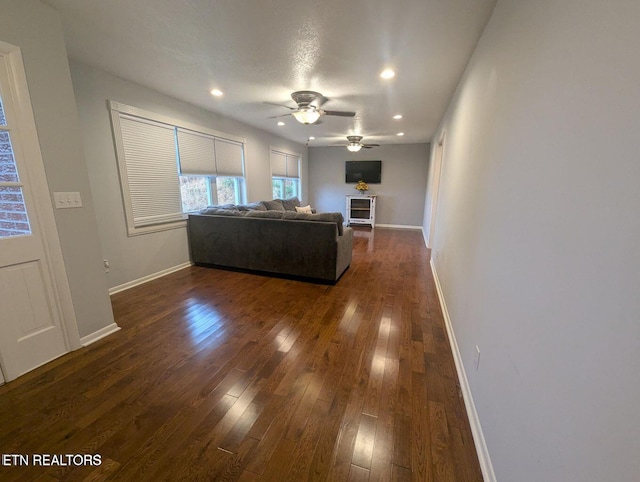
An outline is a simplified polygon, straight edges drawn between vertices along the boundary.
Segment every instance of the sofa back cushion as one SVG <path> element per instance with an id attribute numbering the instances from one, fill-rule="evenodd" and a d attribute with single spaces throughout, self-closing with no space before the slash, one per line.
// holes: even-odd
<path id="1" fill-rule="evenodd" d="M 272 210 L 263 211 L 259 211 L 253 210 L 255 211 L 247 211 L 244 217 L 263 218 L 276 219 L 280 219 L 283 217 L 284 211 Z"/>
<path id="2" fill-rule="evenodd" d="M 258 201 L 258 202 L 251 203 L 244 205 L 237 205 L 238 209 L 242 210 L 253 211 L 266 211 L 267 209 L 262 201 Z"/>
<path id="3" fill-rule="evenodd" d="M 285 211 L 283 214 L 282 219 L 291 220 L 301 220 L 321 222 L 332 222 L 336 223 L 339 236 L 343 236 L 344 228 L 343 224 L 344 220 L 342 213 L 338 212 L 320 213 L 316 213 L 314 214 Z"/>
<path id="4" fill-rule="evenodd" d="M 284 206 L 281 199 L 275 199 L 271 201 L 262 201 L 267 210 L 272 211 L 285 211 Z"/>
<path id="5" fill-rule="evenodd" d="M 283 205 L 285 211 L 296 211 L 296 207 L 300 207 L 300 202 L 298 198 L 296 197 L 292 197 L 294 198 L 286 199 L 280 199 Z"/>
<path id="6" fill-rule="evenodd" d="M 234 208 L 235 209 L 222 208 L 218 206 L 210 206 L 200 211 L 200 214 L 211 215 L 237 216 L 241 216 L 245 214 L 245 213 L 238 210 Z"/>

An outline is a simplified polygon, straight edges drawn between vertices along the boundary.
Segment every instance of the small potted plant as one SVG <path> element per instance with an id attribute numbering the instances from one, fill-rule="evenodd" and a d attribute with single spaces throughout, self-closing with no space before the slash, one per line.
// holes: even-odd
<path id="1" fill-rule="evenodd" d="M 356 184 L 355 189 L 357 190 L 362 194 L 364 194 L 369 188 L 367 184 L 362 180 L 361 180 Z"/>

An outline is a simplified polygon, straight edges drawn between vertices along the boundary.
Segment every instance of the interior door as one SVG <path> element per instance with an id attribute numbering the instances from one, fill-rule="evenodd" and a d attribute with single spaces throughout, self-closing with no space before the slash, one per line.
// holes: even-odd
<path id="1" fill-rule="evenodd" d="M 19 51 L 0 42 L 0 364 L 4 377 L 8 381 L 69 351 L 63 324 L 61 320 L 61 307 L 56 295 L 56 289 L 40 217 L 47 214 L 38 211 L 29 179 L 34 173 L 39 175 L 45 173 L 41 159 L 27 159 L 24 153 L 33 152 L 33 148 L 26 149 L 21 133 L 25 121 L 33 121 L 30 102 L 19 96 L 26 91 L 26 80 L 24 86 L 16 85 L 22 78 L 15 73 L 24 75 Z M 49 198 L 48 192 L 36 194 Z M 30 110 L 25 113 L 25 106 Z"/>

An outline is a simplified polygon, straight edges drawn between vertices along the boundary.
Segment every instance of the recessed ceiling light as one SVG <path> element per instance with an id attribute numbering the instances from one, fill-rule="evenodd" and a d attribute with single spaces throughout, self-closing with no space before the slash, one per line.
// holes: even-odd
<path id="1" fill-rule="evenodd" d="M 214 96 L 219 97 L 223 95 L 223 92 L 221 90 L 217 89 L 213 89 L 209 92 Z"/>
<path id="2" fill-rule="evenodd" d="M 400 114 L 397 114 L 393 116 L 393 120 L 394 119 L 398 120 L 403 118 L 404 117 Z"/>
<path id="3" fill-rule="evenodd" d="M 380 77 L 384 79 L 390 79 L 394 77 L 395 76 L 395 72 L 393 70 L 389 69 L 385 69 L 382 73 L 381 71 Z"/>
<path id="4" fill-rule="evenodd" d="M 396 136 L 404 136 L 404 132 L 400 132 L 396 134 L 398 135 Z"/>
<path id="5" fill-rule="evenodd" d="M 315 140 L 315 137 L 311 136 L 310 138 L 309 136 L 309 140 Z"/>
<path id="6" fill-rule="evenodd" d="M 279 126 L 283 126 L 286 124 L 282 121 L 280 121 L 276 124 Z"/>

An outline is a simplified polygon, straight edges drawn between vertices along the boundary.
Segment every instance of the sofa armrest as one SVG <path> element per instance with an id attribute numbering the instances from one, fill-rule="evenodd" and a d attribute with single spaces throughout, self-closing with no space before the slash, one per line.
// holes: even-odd
<path id="1" fill-rule="evenodd" d="M 345 227 L 342 236 L 338 236 L 337 241 L 337 250 L 336 273 L 336 280 L 349 266 L 352 259 L 353 235 L 353 229 L 349 227 Z"/>

